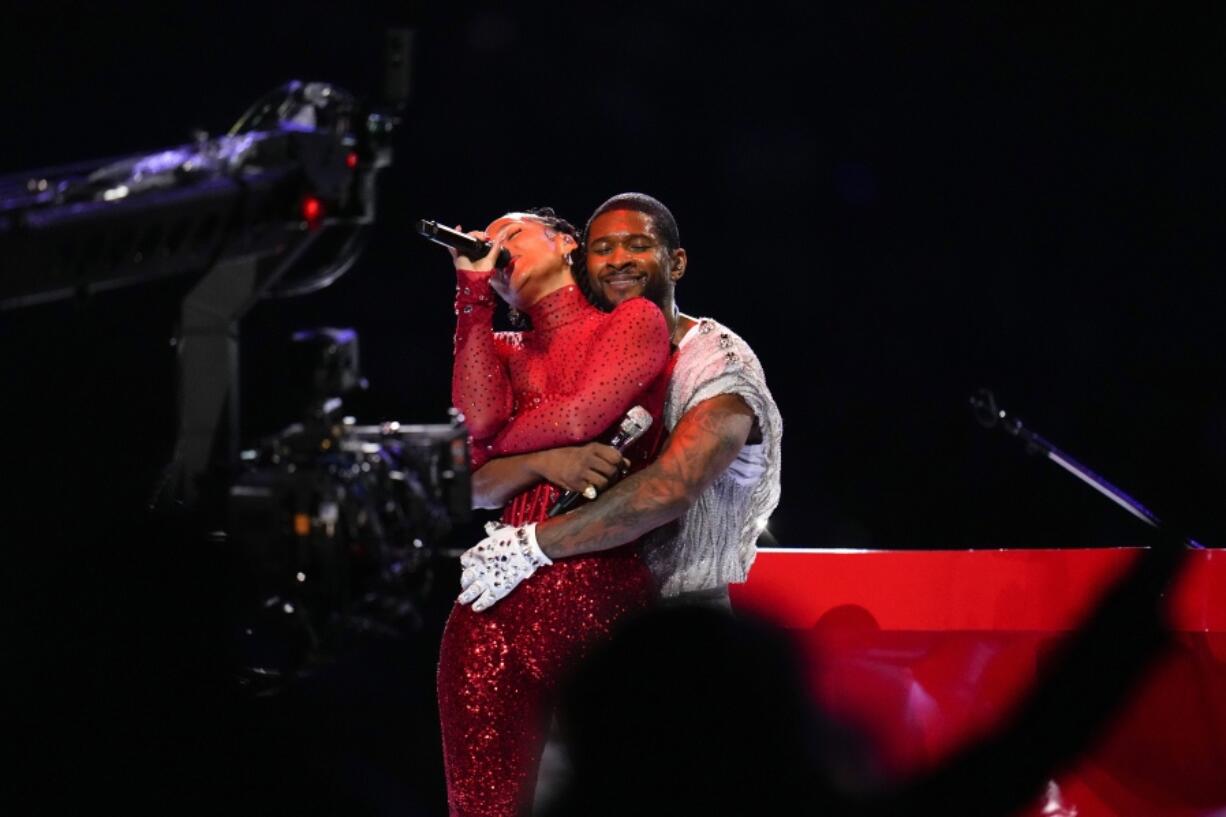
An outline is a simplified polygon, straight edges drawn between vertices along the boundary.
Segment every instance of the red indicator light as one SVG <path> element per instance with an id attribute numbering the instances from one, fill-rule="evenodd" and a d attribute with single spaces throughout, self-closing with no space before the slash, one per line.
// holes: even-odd
<path id="1" fill-rule="evenodd" d="M 354 152 L 349 152 L 346 157 L 346 164 L 349 169 L 355 169 L 358 164 L 358 155 Z"/>
<path id="2" fill-rule="evenodd" d="M 302 201 L 302 214 L 305 219 L 310 222 L 316 221 L 323 215 L 323 206 L 321 201 L 317 197 L 309 196 Z"/>

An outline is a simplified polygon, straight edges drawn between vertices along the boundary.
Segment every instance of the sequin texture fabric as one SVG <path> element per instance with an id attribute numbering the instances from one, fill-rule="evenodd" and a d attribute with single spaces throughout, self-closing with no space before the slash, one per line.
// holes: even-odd
<path id="1" fill-rule="evenodd" d="M 561 560 L 540 569 L 491 609 L 478 613 L 462 605 L 454 606 L 441 643 L 438 690 L 450 813 L 455 817 L 512 817 L 527 808 L 538 764 L 548 700 L 562 674 L 623 617 L 652 603 L 654 583 L 636 548 L 630 545 L 595 555 Z M 640 402 L 660 420 L 662 404 L 658 380 L 669 358 L 668 330 L 659 309 L 643 299 L 631 299 L 607 315 L 591 306 L 573 285 L 550 294 L 528 310 L 534 329 L 521 333 L 492 332 L 493 301 L 485 282 L 461 277 L 456 300 L 457 324 L 453 401 L 464 413 L 473 436 L 474 468 L 494 457 L 592 441 L 617 422 L 629 407 Z M 503 521 L 516 525 L 543 520 L 559 491 L 544 483 L 521 494 L 504 508 Z"/>
<path id="2" fill-rule="evenodd" d="M 715 589 L 745 580 L 756 554 L 756 542 L 780 497 L 782 418 L 769 389 L 759 360 L 746 341 L 726 326 L 704 317 L 681 341 L 667 389 L 664 425 L 671 430 L 692 407 L 719 394 L 736 394 L 755 412 L 763 443 L 744 445 L 733 463 L 698 495 L 682 518 L 647 535 L 643 552 L 664 598 Z"/>

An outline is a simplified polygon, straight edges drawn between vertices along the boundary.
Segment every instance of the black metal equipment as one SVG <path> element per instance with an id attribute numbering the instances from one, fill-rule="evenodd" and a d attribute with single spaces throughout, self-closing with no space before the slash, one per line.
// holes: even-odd
<path id="1" fill-rule="evenodd" d="M 351 265 L 366 229 L 374 222 L 374 179 L 392 160 L 390 137 L 397 119 L 390 113 L 366 110 L 353 95 L 328 83 L 292 81 L 262 97 L 222 136 L 150 153 L 0 177 L 0 309 L 11 309 L 179 275 L 201 275 L 219 264 L 259 260 L 261 294 L 294 294 L 325 286 Z M 327 232 L 334 250 L 347 245 L 349 252 L 328 252 L 328 263 L 308 268 L 303 257 L 291 272 L 309 273 L 304 281 L 282 268 L 280 286 L 266 278 L 307 240 L 316 241 Z"/>
<path id="2" fill-rule="evenodd" d="M 358 368 L 357 334 L 350 330 L 316 330 L 294 337 L 314 358 L 306 418 L 240 455 L 238 384 L 239 321 L 261 299 L 300 295 L 326 287 L 351 268 L 375 224 L 375 179 L 392 162 L 392 135 L 407 97 L 411 31 L 388 31 L 386 107 L 375 111 L 335 85 L 292 81 L 257 100 L 225 135 L 157 152 L 0 178 L 0 313 L 21 309 L 36 317 L 42 304 L 173 278 L 186 283 L 173 344 L 178 364 L 178 421 L 174 454 L 152 502 L 225 564 L 233 620 L 242 624 L 238 661 L 247 679 L 289 680 L 341 651 L 350 634 L 412 630 L 431 573 L 428 562 L 439 539 L 471 515 L 467 436 L 458 413 L 442 425 L 358 424 L 341 414 L 341 396 L 365 385 Z"/>
<path id="3" fill-rule="evenodd" d="M 997 403 L 994 393 L 986 388 L 980 388 L 971 396 L 969 401 L 977 421 L 983 427 L 989 429 L 996 427 L 1025 443 L 1027 452 L 1033 454 L 1040 454 L 1114 503 L 1128 513 L 1152 528 L 1166 531 L 1165 542 L 1174 538 L 1190 548 L 1200 549 L 1204 546 L 1195 540 L 1175 534 L 1152 512 L 1140 502 L 1079 461 L 1024 425 L 1020 419 L 1001 408 Z"/>
<path id="4" fill-rule="evenodd" d="M 175 345 L 179 361 L 179 430 L 174 465 L 161 499 L 194 506 L 208 477 L 221 484 L 238 451 L 238 322 L 260 299 L 304 294 L 326 287 L 346 272 L 360 255 L 375 221 L 375 177 L 392 162 L 391 137 L 398 119 L 395 110 L 368 110 L 351 93 L 327 83 L 292 81 L 259 98 L 225 135 L 151 153 L 0 178 L 0 312 L 171 277 L 185 277 L 195 283 L 183 301 Z"/>
<path id="5" fill-rule="evenodd" d="M 243 470 L 229 491 L 226 549 L 236 562 L 233 615 L 241 650 L 235 663 L 241 681 L 263 687 L 291 681 L 344 650 L 348 642 L 363 635 L 403 635 L 419 626 L 418 604 L 429 588 L 432 547 L 456 525 L 472 518 L 467 433 L 457 413 L 450 424 L 406 425 L 395 422 L 361 426 L 341 414 L 341 394 L 366 386 L 358 370 L 357 335 L 351 330 L 326 329 L 296 334 L 295 341 L 317 357 L 307 417 L 242 454 Z"/>

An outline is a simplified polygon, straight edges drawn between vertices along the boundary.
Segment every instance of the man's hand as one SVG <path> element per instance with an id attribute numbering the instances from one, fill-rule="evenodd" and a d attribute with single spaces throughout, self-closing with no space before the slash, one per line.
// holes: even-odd
<path id="1" fill-rule="evenodd" d="M 476 613 L 487 609 L 510 593 L 519 583 L 530 576 L 540 567 L 553 563 L 540 549 L 535 538 L 535 523 L 516 528 L 496 521 L 486 524 L 487 537 L 462 555 L 460 561 L 463 572 L 461 576 L 462 591 L 457 600 L 461 604 L 472 603 L 472 608 Z"/>
<path id="2" fill-rule="evenodd" d="M 612 487 L 595 502 L 542 522 L 536 532 L 539 545 L 551 558 L 563 558 L 610 549 L 632 541 L 645 533 L 682 516 L 698 497 L 734 460 L 751 432 L 755 416 L 742 397 L 732 394 L 721 394 L 697 404 L 684 414 L 673 430 L 663 451 L 655 462 Z"/>
<path id="3" fill-rule="evenodd" d="M 542 478 L 566 491 L 581 493 L 590 487 L 599 491 L 607 487 L 618 471 L 629 467 L 629 463 L 615 447 L 594 442 L 586 445 L 553 449 L 541 452 L 536 467 Z"/>

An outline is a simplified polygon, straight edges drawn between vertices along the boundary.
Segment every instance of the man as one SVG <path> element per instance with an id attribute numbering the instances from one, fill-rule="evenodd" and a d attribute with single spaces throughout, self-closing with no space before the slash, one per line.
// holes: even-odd
<path id="1" fill-rule="evenodd" d="M 655 302 L 666 316 L 676 353 L 663 417 L 670 437 L 656 461 L 612 487 L 595 502 L 533 526 L 497 529 L 463 556 L 462 604 L 482 597 L 485 607 L 508 594 L 522 579 L 549 561 L 613 548 L 644 537 L 644 554 L 664 597 L 727 602 L 727 584 L 745 580 L 755 554 L 755 542 L 779 499 L 781 419 L 754 353 L 742 339 L 716 321 L 685 316 L 676 308 L 675 287 L 686 271 L 688 259 L 671 212 L 659 201 L 642 193 L 622 193 L 596 209 L 585 230 L 586 282 L 593 300 L 609 308 L 640 294 Z M 541 479 L 590 495 L 606 486 L 624 461 L 610 445 L 592 444 L 491 461 L 474 474 L 474 496 L 478 505 L 495 508 L 517 491 Z"/>

